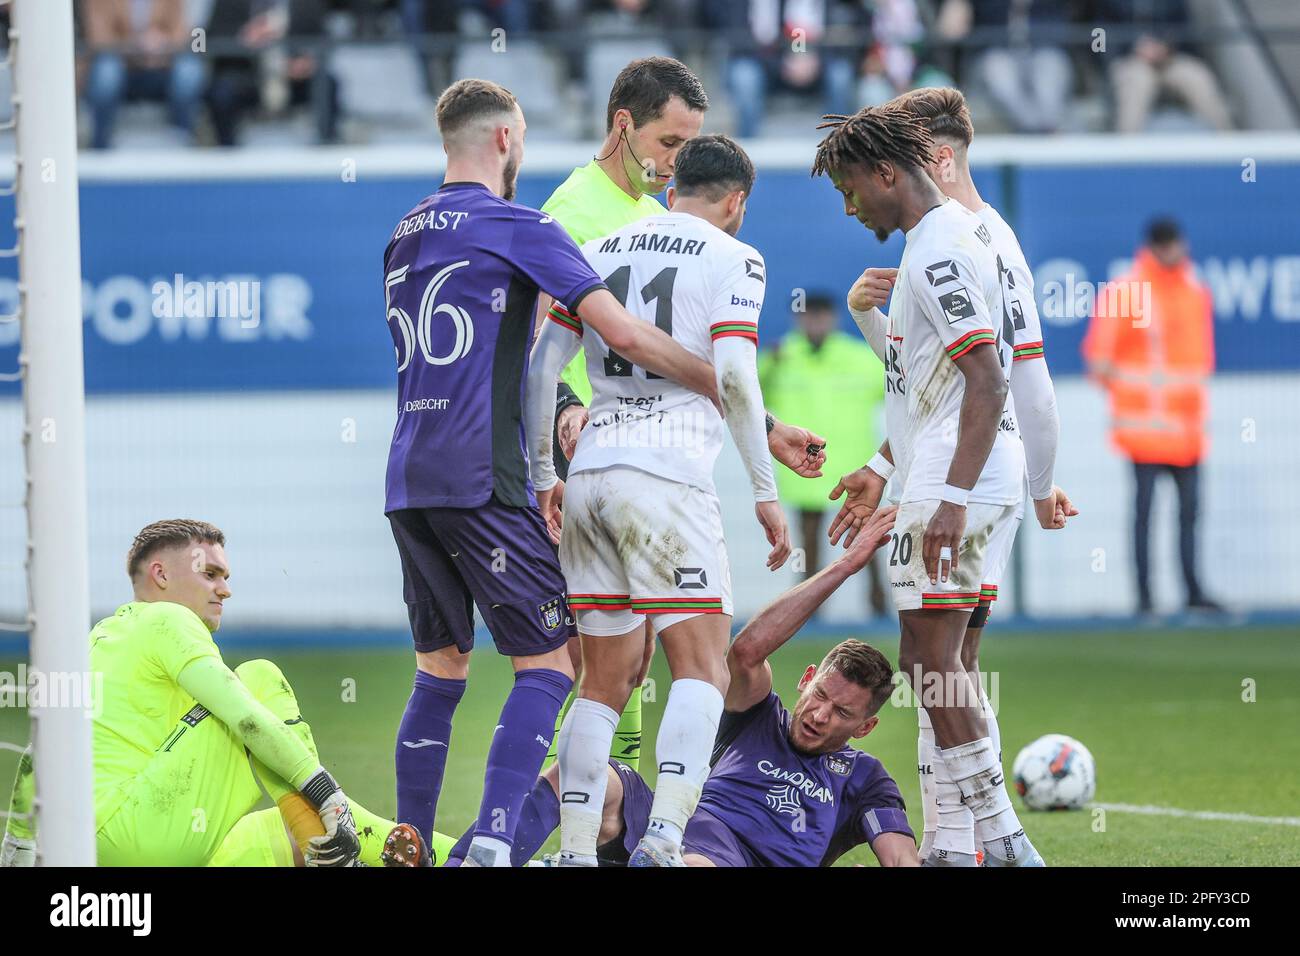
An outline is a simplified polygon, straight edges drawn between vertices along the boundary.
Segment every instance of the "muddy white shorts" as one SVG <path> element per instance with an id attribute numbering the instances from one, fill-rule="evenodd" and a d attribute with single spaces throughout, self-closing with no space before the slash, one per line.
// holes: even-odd
<path id="1" fill-rule="evenodd" d="M 926 526 L 941 502 L 936 499 L 902 503 L 888 547 L 889 574 L 895 607 L 899 610 L 940 609 L 975 610 L 983 600 L 987 605 L 996 599 L 997 587 L 1006 568 L 1020 520 L 1020 511 L 1016 505 L 995 505 L 972 502 L 966 508 L 966 525 L 957 556 L 957 570 L 946 580 L 931 581 L 924 565 L 922 544 Z"/>
<path id="2" fill-rule="evenodd" d="M 732 614 L 731 584 L 719 502 L 715 494 L 633 468 L 620 466 L 571 474 L 564 490 L 560 561 L 580 633 L 596 636 L 623 635 L 642 626 L 638 615 L 650 615 L 656 632 L 699 614 Z"/>

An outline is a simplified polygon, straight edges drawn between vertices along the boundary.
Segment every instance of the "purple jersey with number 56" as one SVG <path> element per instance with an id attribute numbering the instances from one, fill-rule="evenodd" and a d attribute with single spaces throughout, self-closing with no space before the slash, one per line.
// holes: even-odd
<path id="1" fill-rule="evenodd" d="M 539 289 L 575 308 L 586 295 L 605 286 L 559 223 L 537 210 L 501 199 L 482 184 L 456 182 L 445 184 L 400 220 L 385 251 L 384 266 L 387 320 L 395 345 L 398 380 L 398 413 L 387 469 L 385 513 L 416 507 L 478 507 L 494 496 L 505 505 L 520 507 L 536 504 L 528 474 L 522 419 L 523 390 Z"/>

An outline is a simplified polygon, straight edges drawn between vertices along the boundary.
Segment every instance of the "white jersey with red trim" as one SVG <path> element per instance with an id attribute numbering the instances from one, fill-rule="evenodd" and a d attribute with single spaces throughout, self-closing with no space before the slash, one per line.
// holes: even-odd
<path id="1" fill-rule="evenodd" d="M 996 348 L 1006 376 L 1010 373 L 1013 343 L 1004 333 L 1005 296 L 989 229 L 978 217 L 951 199 L 929 211 L 906 235 L 906 244 L 888 309 L 886 376 L 886 419 L 889 442 L 896 467 L 895 486 L 900 502 L 939 499 L 957 443 L 965 380 L 954 361 L 983 344 Z M 969 501 L 1009 506 L 1023 500 L 1025 466 L 1023 449 L 1008 394 L 995 443 Z"/>
<path id="2" fill-rule="evenodd" d="M 589 262 L 631 314 L 657 326 L 688 351 L 712 363 L 714 340 L 739 336 L 757 343 L 758 320 L 765 294 L 765 263 L 759 252 L 703 219 L 689 214 L 671 212 L 643 219 L 582 247 Z M 724 421 L 709 399 L 679 384 L 650 373 L 611 351 L 594 330 L 585 328 L 575 316 L 552 312 L 551 317 L 582 335 L 587 371 L 593 390 L 589 423 L 581 433 L 568 473 L 625 465 L 713 492 L 713 468 L 723 443 Z"/>

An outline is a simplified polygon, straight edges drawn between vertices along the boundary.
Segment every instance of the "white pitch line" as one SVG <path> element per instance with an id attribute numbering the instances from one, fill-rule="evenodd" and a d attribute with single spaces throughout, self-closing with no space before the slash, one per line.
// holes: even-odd
<path id="1" fill-rule="evenodd" d="M 1300 817 L 1272 817 L 1258 816 L 1242 813 L 1233 813 L 1213 811 L 1195 811 L 1178 808 L 1149 805 L 1098 803 L 1089 806 L 1109 811 L 1146 815 L 1165 816 L 1213 821 L 1222 821 L 1300 827 Z"/>

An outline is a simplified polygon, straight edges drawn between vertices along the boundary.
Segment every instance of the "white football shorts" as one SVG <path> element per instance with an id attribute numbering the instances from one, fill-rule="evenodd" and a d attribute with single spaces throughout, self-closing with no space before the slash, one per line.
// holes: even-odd
<path id="1" fill-rule="evenodd" d="M 943 580 L 931 581 L 924 565 L 922 544 L 926 527 L 940 503 L 937 498 L 903 503 L 900 507 L 887 549 L 891 589 L 897 610 L 938 609 L 974 610 L 982 602 L 990 604 L 996 599 L 997 587 L 1006 568 L 1020 521 L 1020 511 L 1016 505 L 996 505 L 972 502 L 967 506 L 966 527 L 958 549 L 956 571 Z"/>
<path id="2" fill-rule="evenodd" d="M 674 624 L 700 614 L 733 614 L 731 585 L 719 503 L 715 494 L 630 467 L 618 466 L 571 474 L 564 490 L 560 561 L 569 592 L 569 603 L 581 633 L 596 636 L 623 635 L 642 626 L 638 615 L 649 615 L 657 633 Z"/>

